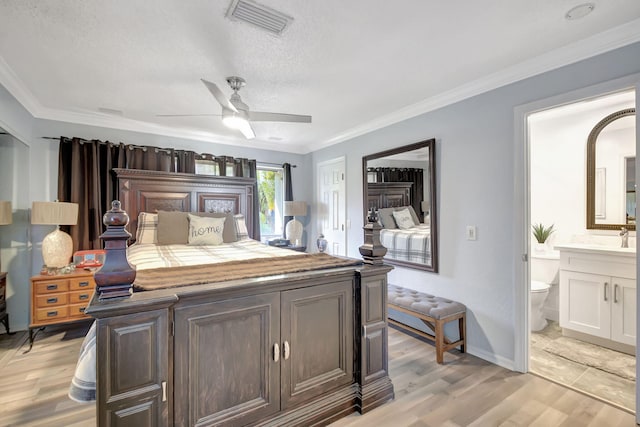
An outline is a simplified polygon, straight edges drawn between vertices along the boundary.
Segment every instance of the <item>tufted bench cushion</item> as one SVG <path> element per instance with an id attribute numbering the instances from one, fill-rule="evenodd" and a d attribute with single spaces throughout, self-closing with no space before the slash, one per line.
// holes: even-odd
<path id="1" fill-rule="evenodd" d="M 465 353 L 466 337 L 466 307 L 461 303 L 396 285 L 388 284 L 388 304 L 389 308 L 405 313 L 418 318 L 433 331 L 433 335 L 397 321 L 391 318 L 387 319 L 389 323 L 410 331 L 435 342 L 436 346 L 436 357 L 437 363 L 442 364 L 444 359 L 444 352 L 459 346 L 462 353 Z M 444 332 L 444 323 L 458 320 L 459 338 L 456 342 L 446 338 Z"/>
<path id="2" fill-rule="evenodd" d="M 447 299 L 420 292 L 392 284 L 388 284 L 388 302 L 395 305 L 417 312 L 424 314 L 435 319 L 440 319 L 461 313 L 466 312 L 466 308 L 463 304 Z"/>

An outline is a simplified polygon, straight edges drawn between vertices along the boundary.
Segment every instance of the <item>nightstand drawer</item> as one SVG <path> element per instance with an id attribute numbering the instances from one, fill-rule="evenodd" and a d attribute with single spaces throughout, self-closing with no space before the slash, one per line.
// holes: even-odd
<path id="1" fill-rule="evenodd" d="M 42 295 L 36 296 L 36 308 L 42 308 L 52 306 L 66 305 L 69 301 L 68 293 L 58 293 L 56 294 L 52 293 L 47 295 Z"/>
<path id="2" fill-rule="evenodd" d="M 36 295 L 40 295 L 49 293 L 66 292 L 69 290 L 69 281 L 66 279 L 60 279 L 56 280 L 49 280 L 43 281 L 36 283 L 35 290 Z"/>
<path id="3" fill-rule="evenodd" d="M 84 278 L 76 278 L 68 280 L 70 284 L 69 288 L 71 291 L 91 289 L 95 288 L 95 283 L 93 277 L 88 277 Z"/>
<path id="4" fill-rule="evenodd" d="M 93 289 L 90 290 L 78 291 L 69 292 L 69 303 L 72 304 L 76 304 L 83 303 L 86 305 L 90 300 L 93 294 Z"/>
<path id="5" fill-rule="evenodd" d="M 67 305 L 65 306 L 55 307 L 36 309 L 36 320 L 44 322 L 48 321 L 52 321 L 63 318 L 67 318 L 69 313 L 69 306 Z"/>
<path id="6" fill-rule="evenodd" d="M 69 305 L 69 317 L 74 318 L 80 317 L 84 317 L 86 316 L 84 312 L 88 304 L 88 301 L 87 303 L 79 304 L 73 304 Z"/>

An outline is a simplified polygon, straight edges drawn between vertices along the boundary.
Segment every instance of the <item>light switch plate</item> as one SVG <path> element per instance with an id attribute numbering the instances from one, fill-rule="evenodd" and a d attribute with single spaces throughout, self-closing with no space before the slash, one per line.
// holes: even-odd
<path id="1" fill-rule="evenodd" d="M 467 240 L 469 240 L 473 241 L 477 240 L 477 230 L 476 226 L 467 226 L 466 228 L 466 232 Z"/>

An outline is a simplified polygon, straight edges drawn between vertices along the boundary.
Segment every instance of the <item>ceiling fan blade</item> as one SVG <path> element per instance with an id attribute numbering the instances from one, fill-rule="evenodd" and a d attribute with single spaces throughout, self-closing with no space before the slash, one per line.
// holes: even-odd
<path id="1" fill-rule="evenodd" d="M 222 115 L 220 114 L 157 114 L 156 117 L 207 117 L 216 116 L 220 117 Z"/>
<path id="2" fill-rule="evenodd" d="M 306 115 L 300 115 L 280 113 L 262 112 L 255 112 L 252 111 L 248 112 L 249 120 L 254 121 L 265 121 L 286 122 L 311 123 L 313 117 Z"/>
<path id="3" fill-rule="evenodd" d="M 219 89 L 217 85 L 213 83 L 203 79 L 201 80 L 215 98 L 220 104 L 223 108 L 227 108 L 233 111 L 237 112 L 236 108 L 226 97 L 223 92 Z"/>
<path id="4" fill-rule="evenodd" d="M 244 122 L 247 124 L 242 126 L 239 129 L 246 139 L 254 139 L 256 135 L 249 122 Z"/>

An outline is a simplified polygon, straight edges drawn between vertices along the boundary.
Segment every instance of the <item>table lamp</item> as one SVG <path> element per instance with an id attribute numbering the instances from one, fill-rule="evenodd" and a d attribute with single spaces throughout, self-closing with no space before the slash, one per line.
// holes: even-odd
<path id="1" fill-rule="evenodd" d="M 430 207 L 428 202 L 426 201 L 422 201 L 421 204 L 421 208 L 424 215 L 424 222 L 427 223 L 429 212 Z"/>
<path id="2" fill-rule="evenodd" d="M 11 201 L 6 201 L 2 200 L 0 203 L 0 225 L 8 225 L 12 223 L 12 208 Z M 0 272 L 1 270 L 1 258 L 0 260 Z"/>
<path id="3" fill-rule="evenodd" d="M 57 225 L 56 229 L 45 237 L 42 243 L 42 253 L 44 262 L 47 268 L 60 268 L 68 265 L 70 261 L 73 251 L 73 242 L 70 235 L 58 229 L 60 225 L 73 225 L 77 224 L 78 212 L 78 204 L 74 203 L 56 202 L 33 202 L 31 214 L 31 224 L 40 225 Z"/>
<path id="4" fill-rule="evenodd" d="M 303 231 L 303 224 L 295 218 L 297 216 L 306 216 L 307 210 L 307 204 L 303 201 L 284 201 L 284 216 L 293 216 L 294 218 L 286 224 L 285 232 L 286 238 L 296 245 L 300 245 Z"/>

